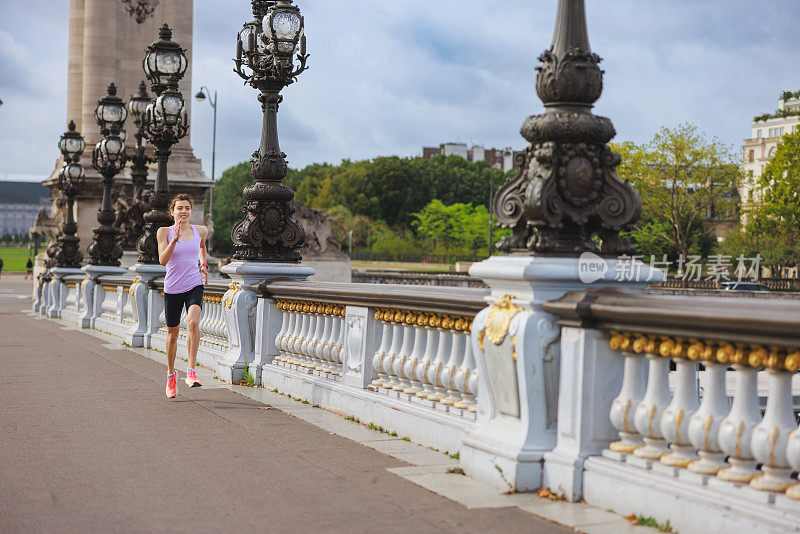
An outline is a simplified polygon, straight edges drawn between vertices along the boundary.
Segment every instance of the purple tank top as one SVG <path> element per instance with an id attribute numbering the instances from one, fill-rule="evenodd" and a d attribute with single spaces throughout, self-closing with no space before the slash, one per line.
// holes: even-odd
<path id="1" fill-rule="evenodd" d="M 172 255 L 166 266 L 166 273 L 164 281 L 164 293 L 177 294 L 186 292 L 203 283 L 202 277 L 199 268 L 199 261 L 200 239 L 199 232 L 196 226 L 191 225 L 193 236 L 189 241 L 177 241 Z M 174 227 L 170 226 L 168 240 L 172 241 L 174 233 Z"/>

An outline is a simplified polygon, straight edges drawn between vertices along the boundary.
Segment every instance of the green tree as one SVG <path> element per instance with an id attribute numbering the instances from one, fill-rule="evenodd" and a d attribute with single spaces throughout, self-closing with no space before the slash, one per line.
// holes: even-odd
<path id="1" fill-rule="evenodd" d="M 244 203 L 242 190 L 253 182 L 250 172 L 250 163 L 246 162 L 235 166 L 225 171 L 215 185 L 214 191 L 215 197 L 214 224 L 213 249 L 218 255 L 225 254 L 233 254 L 234 248 L 231 237 L 231 232 L 235 223 L 243 216 L 242 207 Z"/>
<path id="2" fill-rule="evenodd" d="M 458 203 L 447 206 L 439 200 L 435 199 L 419 212 L 413 215 L 415 220 L 413 224 L 419 236 L 427 240 L 429 245 L 436 253 L 445 254 L 478 254 L 487 249 L 489 216 L 487 208 L 483 206 L 474 207 L 469 204 Z"/>
<path id="3" fill-rule="evenodd" d="M 630 235 L 642 253 L 667 254 L 671 256 L 707 253 L 714 241 L 705 222 L 709 218 L 734 215 L 738 208 L 736 185 L 742 172 L 732 151 L 715 139 L 709 140 L 693 125 L 685 124 L 672 129 L 663 126 L 649 143 L 640 146 L 627 142 L 612 147 L 623 157 L 617 172 L 620 177 L 631 182 L 641 195 L 643 207 L 642 218 Z"/>
<path id="4" fill-rule="evenodd" d="M 759 253 L 762 257 L 762 264 L 779 273 L 785 267 L 798 264 L 800 255 L 800 129 L 785 135 L 776 150 L 775 154 L 754 186 L 754 195 L 745 212 L 745 225 L 733 238 L 727 248 L 734 255 L 743 254 L 748 257 L 752 257 Z"/>

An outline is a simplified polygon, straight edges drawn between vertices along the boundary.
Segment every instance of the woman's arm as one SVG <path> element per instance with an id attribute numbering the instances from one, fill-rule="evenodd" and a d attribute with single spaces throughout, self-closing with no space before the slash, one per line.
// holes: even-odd
<path id="1" fill-rule="evenodd" d="M 169 227 L 160 227 L 157 232 L 157 237 L 159 257 L 159 261 L 161 265 L 166 266 L 170 259 L 174 251 L 177 242 L 180 236 L 180 232 L 179 225 L 176 225 L 172 240 L 169 241 Z"/>
<path id="2" fill-rule="evenodd" d="M 207 254 L 206 241 L 208 234 L 208 229 L 204 226 L 197 226 L 200 236 L 200 247 L 199 254 L 200 270 L 202 274 L 204 279 L 204 283 L 208 284 L 208 275 Z"/>

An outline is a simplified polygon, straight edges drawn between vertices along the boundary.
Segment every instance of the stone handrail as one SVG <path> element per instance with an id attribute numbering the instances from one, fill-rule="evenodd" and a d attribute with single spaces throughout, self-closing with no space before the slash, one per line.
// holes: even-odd
<path id="1" fill-rule="evenodd" d="M 562 324 L 573 326 L 585 325 L 608 330 L 624 330 L 656 335 L 668 335 L 689 338 L 711 339 L 730 342 L 749 343 L 795 347 L 800 346 L 800 330 L 797 325 L 800 314 L 800 303 L 789 301 L 755 301 L 748 299 L 728 299 L 649 295 L 619 289 L 604 288 L 595 290 L 571 293 L 556 301 L 547 302 L 543 306 L 545 310 L 561 319 Z"/>
<path id="2" fill-rule="evenodd" d="M 262 296 L 272 298 L 312 298 L 317 301 L 345 306 L 349 305 L 402 308 L 425 312 L 475 314 L 486 306 L 485 300 L 489 293 L 488 289 L 472 288 L 468 289 L 439 287 L 425 288 L 415 288 L 397 284 L 351 284 L 317 282 L 313 284 L 301 282 L 272 282 L 258 285 L 257 288 Z"/>

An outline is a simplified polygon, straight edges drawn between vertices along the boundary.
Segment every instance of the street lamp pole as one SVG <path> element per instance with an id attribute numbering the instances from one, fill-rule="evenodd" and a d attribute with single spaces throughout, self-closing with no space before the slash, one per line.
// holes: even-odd
<path id="1" fill-rule="evenodd" d="M 144 233 L 137 243 L 139 264 L 159 264 L 159 259 L 156 235 L 159 228 L 172 225 L 173 221 L 168 211 L 171 195 L 168 182 L 167 166 L 172 147 L 188 134 L 189 124 L 182 95 L 178 89 L 179 82 L 184 75 L 188 65 L 184 49 L 172 40 L 172 33 L 168 25 L 164 24 L 160 29 L 159 40 L 151 44 L 143 61 L 143 67 L 156 98 L 149 103 L 141 119 L 144 137 L 154 146 L 158 167 L 155 185 L 150 197 L 151 210 L 144 215 L 145 226 Z"/>
<path id="2" fill-rule="evenodd" d="M 493 178 L 490 170 L 489 177 L 489 218 L 488 251 L 488 256 L 491 257 L 493 252 L 493 213 L 492 209 L 493 199 Z"/>
<path id="3" fill-rule="evenodd" d="M 111 198 L 111 191 L 114 178 L 126 165 L 125 143 L 119 135 L 127 117 L 127 110 L 124 102 L 118 97 L 115 83 L 110 83 L 107 93 L 98 103 L 95 114 L 103 139 L 96 144 L 92 156 L 93 167 L 102 175 L 103 196 L 101 206 L 97 216 L 98 224 L 93 230 L 93 241 L 87 250 L 90 256 L 89 263 L 95 266 L 119 266 L 123 251 L 118 242 L 120 230 L 113 226 L 115 214 Z"/>
<path id="4" fill-rule="evenodd" d="M 215 89 L 213 99 L 211 98 L 209 89 L 203 85 L 200 91 L 194 96 L 200 103 L 208 98 L 210 104 L 213 110 L 213 122 L 212 145 L 212 184 L 209 201 L 210 204 L 209 211 L 210 218 L 213 223 L 214 213 L 214 192 L 216 181 L 215 168 L 216 146 L 217 109 L 217 92 Z M 213 249 L 212 240 L 209 238 L 208 247 L 210 253 Z"/>
<path id="5" fill-rule="evenodd" d="M 280 149 L 277 127 L 277 114 L 279 105 L 282 101 L 281 90 L 295 81 L 307 68 L 306 40 L 304 34 L 304 22 L 299 9 L 289 0 L 253 0 L 253 21 L 246 23 L 238 35 L 235 72 L 248 84 L 258 90 L 263 115 L 262 134 L 259 148 L 253 155 L 251 170 L 255 183 L 244 189 L 245 213 L 232 229 L 232 239 L 236 248 L 235 259 L 243 262 L 299 263 L 301 259 L 299 250 L 306 240 L 302 226 L 293 217 L 294 209 L 291 202 L 295 193 L 282 182 L 288 171 L 286 156 Z"/>

